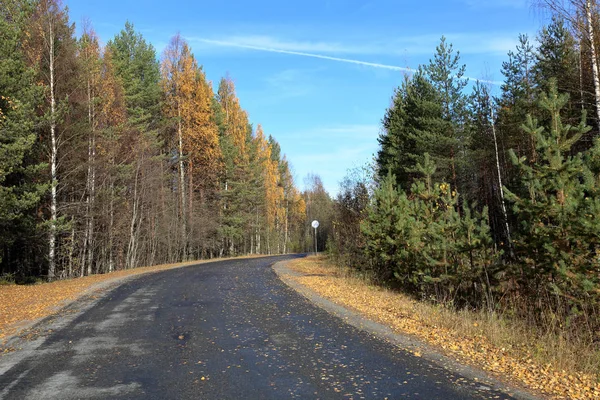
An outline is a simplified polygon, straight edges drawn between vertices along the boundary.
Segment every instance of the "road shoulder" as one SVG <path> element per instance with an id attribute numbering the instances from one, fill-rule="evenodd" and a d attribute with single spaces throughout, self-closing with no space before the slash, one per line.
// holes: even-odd
<path id="1" fill-rule="evenodd" d="M 351 325 L 377 337 L 392 343 L 402 349 L 439 365 L 449 371 L 480 382 L 484 385 L 509 394 L 517 399 L 530 400 L 543 398 L 515 385 L 501 381 L 482 370 L 461 363 L 443 354 L 436 348 L 413 336 L 396 332 L 388 326 L 368 318 L 344 305 L 336 303 L 325 298 L 309 287 L 298 282 L 297 278 L 308 276 L 305 274 L 289 267 L 290 261 L 281 261 L 272 266 L 273 270 L 284 283 L 304 296 L 314 304 Z"/>

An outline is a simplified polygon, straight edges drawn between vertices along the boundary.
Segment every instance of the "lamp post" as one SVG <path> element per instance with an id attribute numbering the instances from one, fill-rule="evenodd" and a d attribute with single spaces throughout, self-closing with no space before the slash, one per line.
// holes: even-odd
<path id="1" fill-rule="evenodd" d="M 319 221 L 315 220 L 311 223 L 311 225 L 314 229 L 314 233 L 315 251 L 315 257 L 317 254 L 317 229 L 319 225 Z"/>

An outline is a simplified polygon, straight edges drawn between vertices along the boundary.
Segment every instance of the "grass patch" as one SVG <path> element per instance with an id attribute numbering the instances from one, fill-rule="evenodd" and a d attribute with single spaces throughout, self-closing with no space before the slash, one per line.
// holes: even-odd
<path id="1" fill-rule="evenodd" d="M 399 333 L 407 333 L 441 349 L 444 353 L 465 363 L 470 364 L 503 378 L 556 398 L 571 399 L 600 399 L 600 352 L 596 344 L 583 341 L 579 342 L 559 333 L 533 328 L 525 322 L 486 312 L 458 311 L 430 303 L 417 301 L 410 297 L 372 284 L 368 277 L 358 275 L 350 269 L 336 266 L 324 256 L 293 260 L 287 266 L 303 275 L 290 278 L 331 300 L 354 310 L 369 318 L 389 326 Z"/>

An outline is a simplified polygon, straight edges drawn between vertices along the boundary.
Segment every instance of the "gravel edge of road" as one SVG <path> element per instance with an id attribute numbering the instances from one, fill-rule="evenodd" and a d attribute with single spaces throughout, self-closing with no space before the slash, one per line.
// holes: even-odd
<path id="1" fill-rule="evenodd" d="M 341 305 L 335 303 L 321 296 L 310 288 L 295 281 L 292 277 L 304 276 L 303 274 L 293 270 L 288 267 L 289 260 L 277 262 L 271 267 L 281 281 L 305 297 L 314 304 L 347 323 L 372 335 L 389 342 L 411 353 L 418 351 L 421 357 L 438 365 L 450 371 L 492 387 L 508 394 L 519 400 L 540 400 L 546 398 L 537 396 L 522 389 L 502 381 L 484 371 L 471 366 L 465 365 L 441 353 L 434 347 L 410 335 L 397 333 L 387 326 L 374 321 L 365 317 L 361 314 Z"/>

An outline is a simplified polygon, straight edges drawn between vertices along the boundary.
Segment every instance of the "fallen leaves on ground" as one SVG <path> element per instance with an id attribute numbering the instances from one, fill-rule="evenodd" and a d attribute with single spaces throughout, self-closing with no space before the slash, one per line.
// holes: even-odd
<path id="1" fill-rule="evenodd" d="M 430 344 L 443 349 L 446 354 L 461 361 L 478 367 L 504 378 L 512 380 L 532 389 L 552 396 L 558 399 L 600 399 L 600 385 L 595 377 L 581 373 L 568 372 L 556 370 L 550 365 L 538 365 L 525 348 L 508 350 L 494 346 L 482 332 L 477 322 L 472 324 L 475 333 L 469 336 L 461 335 L 457 331 L 441 326 L 424 316 L 423 307 L 433 307 L 410 299 L 403 295 L 370 285 L 361 280 L 345 276 L 339 268 L 328 263 L 324 257 L 310 257 L 289 262 L 288 267 L 301 275 L 290 275 L 289 278 L 311 289 L 320 295 L 334 302 L 351 308 L 368 318 L 384 324 L 398 332 L 413 335 Z"/>

